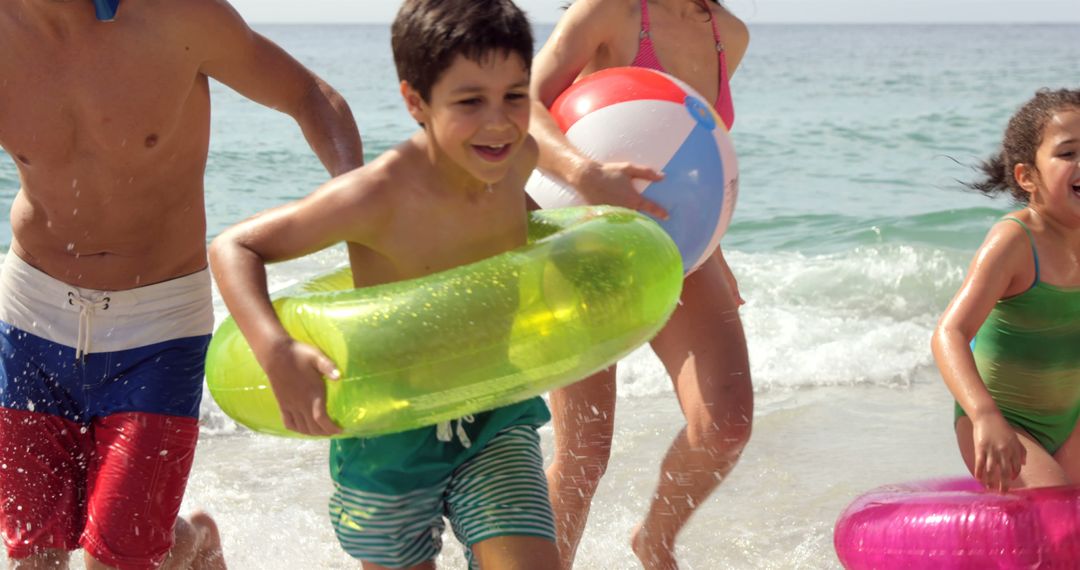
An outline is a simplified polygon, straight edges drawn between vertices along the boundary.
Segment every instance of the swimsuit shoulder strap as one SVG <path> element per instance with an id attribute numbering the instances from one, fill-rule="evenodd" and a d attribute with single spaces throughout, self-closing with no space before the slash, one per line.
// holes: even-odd
<path id="1" fill-rule="evenodd" d="M 716 20 L 711 10 L 707 4 L 707 0 L 702 0 L 702 5 L 709 15 L 711 25 L 715 43 L 717 52 L 723 53 L 724 49 L 723 43 L 721 37 Z"/>
<path id="2" fill-rule="evenodd" d="M 1007 216 L 998 221 L 1011 221 L 1020 225 L 1028 236 L 1034 260 L 1035 278 L 1031 286 L 1032 288 L 1039 283 L 1039 260 L 1033 235 L 1027 225 L 1021 220 L 1012 216 Z"/>
<path id="3" fill-rule="evenodd" d="M 650 27 L 647 0 L 640 0 L 641 18 L 641 28 L 640 37 L 644 38 L 648 36 Z"/>
<path id="4" fill-rule="evenodd" d="M 647 0 L 640 0 L 641 8 L 641 28 L 639 34 L 638 50 L 631 65 L 633 67 L 639 67 L 656 70 L 661 72 L 665 71 L 658 58 L 653 47 L 650 36 L 650 24 L 647 4 Z"/>

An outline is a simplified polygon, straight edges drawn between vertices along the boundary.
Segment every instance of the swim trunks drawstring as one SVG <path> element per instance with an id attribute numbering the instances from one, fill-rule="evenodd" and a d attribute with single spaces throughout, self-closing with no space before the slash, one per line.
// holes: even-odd
<path id="1" fill-rule="evenodd" d="M 79 323 L 77 335 L 75 359 L 79 361 L 90 352 L 91 346 L 93 316 L 98 309 L 105 310 L 109 309 L 110 298 L 107 296 L 97 300 L 88 299 L 83 297 L 76 291 L 68 291 L 68 304 L 79 306 Z"/>
<path id="2" fill-rule="evenodd" d="M 457 420 L 456 430 L 452 430 L 452 421 L 448 421 L 437 424 L 437 429 L 436 436 L 438 441 L 449 442 L 453 440 L 453 436 L 455 431 L 464 448 L 471 448 L 471 441 L 466 432 L 463 426 L 464 423 L 473 423 L 475 418 L 471 415 L 465 415 Z"/>

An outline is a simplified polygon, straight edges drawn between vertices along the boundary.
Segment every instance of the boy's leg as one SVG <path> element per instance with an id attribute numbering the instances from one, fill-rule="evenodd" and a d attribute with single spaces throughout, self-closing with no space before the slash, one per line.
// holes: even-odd
<path id="1" fill-rule="evenodd" d="M 480 453 L 455 470 L 446 494 L 446 512 L 456 536 L 466 546 L 470 569 L 486 568 L 545 569 L 559 568 L 559 556 L 555 541 L 554 523 L 543 466 L 538 434 L 535 426 L 519 425 L 507 428 L 494 436 Z"/>
<path id="2" fill-rule="evenodd" d="M 436 566 L 434 560 L 430 560 L 405 568 L 389 567 L 366 561 L 361 561 L 362 569 L 365 570 L 436 570 Z"/>
<path id="3" fill-rule="evenodd" d="M 552 540 L 529 536 L 500 536 L 485 540 L 472 546 L 472 552 L 476 567 L 483 569 L 516 570 L 550 570 L 559 567 L 559 552 Z"/>
<path id="4" fill-rule="evenodd" d="M 616 367 L 612 366 L 577 383 L 551 392 L 550 403 L 554 433 L 554 458 L 547 471 L 550 498 L 553 508 L 562 568 L 568 570 L 572 567 L 576 551 L 586 525 L 591 503 L 610 459 L 616 402 Z"/>
<path id="5" fill-rule="evenodd" d="M 449 477 L 445 477 L 434 485 L 418 488 L 402 479 L 400 488 L 390 489 L 384 485 L 385 493 L 363 490 L 370 486 L 370 463 L 378 461 L 378 453 L 369 454 L 373 448 L 392 447 L 394 442 L 401 442 L 401 453 L 407 453 L 417 445 L 409 446 L 408 437 L 428 437 L 434 440 L 434 429 L 428 435 L 409 432 L 369 439 L 336 439 L 331 441 L 330 467 L 335 490 L 329 502 L 330 519 L 340 545 L 347 554 L 361 561 L 365 570 L 380 570 L 384 568 L 425 570 L 434 568 L 434 559 L 442 548 L 441 536 L 445 525 L 442 517 L 444 498 Z"/>
<path id="6" fill-rule="evenodd" d="M 697 508 L 732 470 L 750 436 L 753 412 L 753 396 L 746 343 L 735 296 L 727 279 L 723 259 L 717 254 L 686 279 L 680 305 L 666 326 L 651 343 L 672 379 L 687 425 L 677 436 L 662 462 L 660 480 L 646 517 L 632 538 L 634 551 L 646 569 L 675 568 L 674 547 L 676 536 Z"/>

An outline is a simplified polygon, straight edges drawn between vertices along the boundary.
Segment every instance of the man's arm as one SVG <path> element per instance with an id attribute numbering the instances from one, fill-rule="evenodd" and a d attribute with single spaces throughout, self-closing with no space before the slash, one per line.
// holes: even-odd
<path id="1" fill-rule="evenodd" d="M 274 43 L 251 29 L 231 6 L 223 0 L 187 0 L 191 20 L 185 28 L 197 38 L 201 57 L 200 72 L 219 81 L 252 100 L 287 114 L 296 120 L 310 146 L 332 176 L 337 176 L 361 166 L 363 162 L 362 144 L 358 130 L 348 104 L 338 92 Z"/>

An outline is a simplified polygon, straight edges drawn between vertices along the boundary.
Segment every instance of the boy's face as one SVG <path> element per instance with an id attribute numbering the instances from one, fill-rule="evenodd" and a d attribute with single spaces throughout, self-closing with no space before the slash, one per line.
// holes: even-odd
<path id="1" fill-rule="evenodd" d="M 417 121 L 424 124 L 436 150 L 472 176 L 488 184 L 497 182 L 508 174 L 514 157 L 527 136 L 530 108 L 528 91 L 529 73 L 522 58 L 518 54 L 495 51 L 483 57 L 479 63 L 458 55 L 432 88 L 428 102 L 423 101 L 406 83 L 403 88 L 410 112 Z"/>

